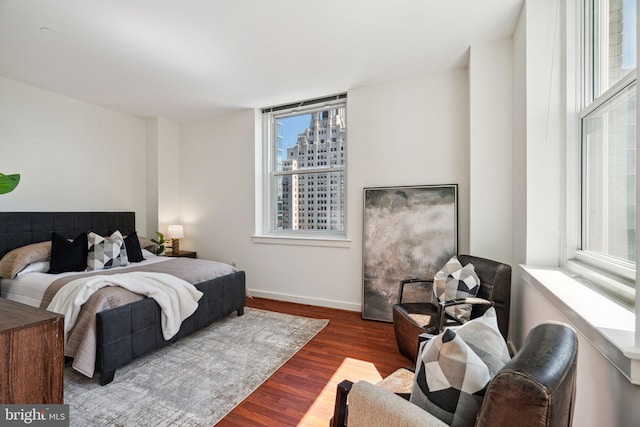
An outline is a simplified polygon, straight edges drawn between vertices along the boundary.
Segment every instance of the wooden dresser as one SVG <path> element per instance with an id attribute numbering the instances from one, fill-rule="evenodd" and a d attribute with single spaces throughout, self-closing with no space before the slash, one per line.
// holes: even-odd
<path id="1" fill-rule="evenodd" d="M 61 315 L 0 298 L 0 403 L 7 404 L 63 404 L 64 352 L 64 319 Z"/>

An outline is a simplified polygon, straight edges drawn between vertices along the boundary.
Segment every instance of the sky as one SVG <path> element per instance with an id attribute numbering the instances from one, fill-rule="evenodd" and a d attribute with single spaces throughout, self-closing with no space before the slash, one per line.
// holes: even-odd
<path id="1" fill-rule="evenodd" d="M 304 115 L 292 116 L 280 120 L 282 124 L 282 130 L 283 142 L 282 147 L 284 151 L 284 155 L 286 156 L 286 148 L 296 145 L 298 134 L 303 132 L 307 128 L 309 127 L 311 116 L 310 114 L 302 114 Z"/>

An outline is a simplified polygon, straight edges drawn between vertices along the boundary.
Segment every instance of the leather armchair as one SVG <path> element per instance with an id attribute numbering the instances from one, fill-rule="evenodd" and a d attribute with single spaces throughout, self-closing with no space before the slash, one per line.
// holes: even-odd
<path id="1" fill-rule="evenodd" d="M 531 330 L 519 352 L 493 378 L 489 383 L 475 422 L 475 426 L 487 427 L 516 425 L 525 426 L 566 427 L 572 424 L 576 386 L 576 369 L 578 346 L 576 333 L 571 327 L 558 323 L 544 323 Z M 331 427 L 418 426 L 431 426 L 440 427 L 446 425 L 423 409 L 383 388 L 363 381 L 354 384 L 344 380 L 338 387 L 335 412 L 331 422 Z M 346 406 L 348 392 L 348 415 Z"/>
<path id="2" fill-rule="evenodd" d="M 425 333 L 437 335 L 446 327 L 459 325 L 458 321 L 445 313 L 444 308 L 456 304 L 472 304 L 471 318 L 480 317 L 490 305 L 495 307 L 499 328 L 506 341 L 508 336 L 511 288 L 511 267 L 506 264 L 484 258 L 467 255 L 457 255 L 461 265 L 472 263 L 480 280 L 481 285 L 476 298 L 472 298 L 453 300 L 442 303 L 436 308 L 430 301 L 418 302 L 403 302 L 403 294 L 406 286 L 415 283 L 426 283 L 433 286 L 433 278 L 407 279 L 400 282 L 398 303 L 393 306 L 393 322 L 395 336 L 400 352 L 411 360 L 415 360 L 418 351 L 419 335 Z"/>

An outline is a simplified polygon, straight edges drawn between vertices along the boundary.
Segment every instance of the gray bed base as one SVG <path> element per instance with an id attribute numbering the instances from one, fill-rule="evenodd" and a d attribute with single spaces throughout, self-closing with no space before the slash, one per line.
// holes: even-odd
<path id="1" fill-rule="evenodd" d="M 125 365 L 134 359 L 165 346 L 235 311 L 240 315 L 244 314 L 245 298 L 245 273 L 241 271 L 197 284 L 197 288 L 204 293 L 198 304 L 197 311 L 183 322 L 177 335 L 167 341 L 163 338 L 160 320 L 161 310 L 155 300 L 148 298 L 120 307 L 97 313 L 97 342 L 96 369 L 100 374 L 100 385 L 109 384 L 114 378 L 115 370 Z"/>
<path id="2" fill-rule="evenodd" d="M 96 370 L 100 375 L 100 385 L 106 385 L 114 379 L 115 370 L 125 365 L 134 359 L 167 345 L 235 311 L 239 315 L 244 314 L 245 300 L 245 273 L 241 271 L 196 284 L 204 294 L 195 313 L 183 322 L 178 334 L 168 341 L 164 340 L 161 329 L 160 308 L 155 300 L 148 298 L 97 314 L 97 343 Z M 74 238 L 81 232 L 93 231 L 102 235 L 110 235 L 118 229 L 125 235 L 135 231 L 135 212 L 0 212 L 0 258 L 12 249 L 29 244 L 50 240 L 52 231 L 58 232 L 69 238 Z"/>

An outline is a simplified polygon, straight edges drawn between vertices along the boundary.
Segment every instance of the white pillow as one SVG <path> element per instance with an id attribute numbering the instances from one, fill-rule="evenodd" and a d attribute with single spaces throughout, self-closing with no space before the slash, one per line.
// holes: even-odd
<path id="1" fill-rule="evenodd" d="M 142 253 L 145 259 L 153 258 L 155 257 L 159 257 L 154 253 L 152 252 L 147 249 L 142 248 Z"/>
<path id="2" fill-rule="evenodd" d="M 38 272 L 45 273 L 49 271 L 50 267 L 50 261 L 38 261 L 40 262 L 35 262 L 28 265 L 22 270 L 21 271 L 17 273 L 16 277 L 20 276 L 27 273 L 34 272 Z"/>

